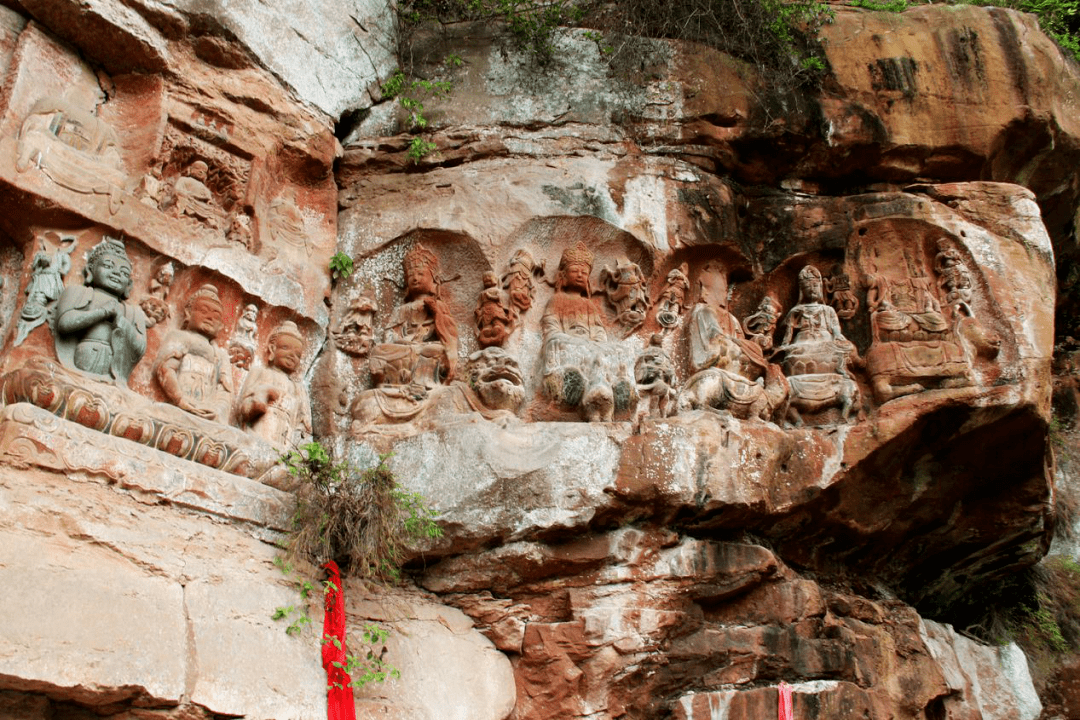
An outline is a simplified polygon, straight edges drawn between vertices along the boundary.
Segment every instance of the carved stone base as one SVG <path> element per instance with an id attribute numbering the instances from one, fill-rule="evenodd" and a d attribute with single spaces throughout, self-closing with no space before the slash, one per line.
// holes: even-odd
<path id="1" fill-rule="evenodd" d="M 970 364 L 961 346 L 951 341 L 931 342 L 878 342 L 872 345 L 866 355 L 866 364 L 878 401 L 885 402 L 900 396 L 936 387 L 961 387 L 969 384 Z"/>
<path id="2" fill-rule="evenodd" d="M 156 496 L 175 504 L 284 531 L 290 528 L 293 501 L 290 494 L 261 483 L 231 474 L 196 465 L 150 447 L 96 431 L 24 402 L 17 402 L 0 409 L 0 463 L 16 466 L 33 466 L 68 474 L 82 472 L 106 476 L 124 488 Z"/>
<path id="3" fill-rule="evenodd" d="M 277 463 L 278 453 L 269 445 L 234 428 L 202 419 L 166 404 L 153 402 L 128 390 L 87 378 L 44 359 L 35 359 L 0 378 L 0 404 L 29 403 L 59 417 L 98 432 L 150 447 L 180 458 L 245 477 L 257 477 Z"/>

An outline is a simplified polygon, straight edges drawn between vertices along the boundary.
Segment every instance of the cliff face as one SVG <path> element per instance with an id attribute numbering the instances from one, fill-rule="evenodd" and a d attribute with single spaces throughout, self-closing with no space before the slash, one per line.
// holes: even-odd
<path id="1" fill-rule="evenodd" d="M 1073 299 L 1055 295 L 1074 254 L 1080 76 L 1030 16 L 993 8 L 925 6 L 894 15 L 842 8 L 821 33 L 829 69 L 819 90 L 775 93 L 755 70 L 704 46 L 655 41 L 641 73 L 617 74 L 583 31 L 560 32 L 553 63 L 541 72 L 484 26 L 459 27 L 417 45 L 422 70 L 453 83 L 451 94 L 423 100 L 435 151 L 418 156 L 400 102 L 378 99 L 375 81 L 392 70 L 393 15 L 380 3 L 328 3 L 285 9 L 256 4 L 20 2 L 0 10 L 0 267 L 0 403 L 0 603 L 10 619 L 0 643 L 0 718 L 321 718 L 326 699 L 316 631 L 292 637 L 270 618 L 276 607 L 318 609 L 272 563 L 293 511 L 290 481 L 275 460 L 312 436 L 362 466 L 384 454 L 401 484 L 437 507 L 444 535 L 410 561 L 404 587 L 378 590 L 346 581 L 350 638 L 372 620 L 392 629 L 385 656 L 403 677 L 355 691 L 363 717 L 487 719 L 770 717 L 781 680 L 793 684 L 795 718 L 1039 718 L 1041 711 L 1022 651 L 982 644 L 954 631 L 999 583 L 1036 563 L 1048 551 L 1061 484 L 1049 438 L 1054 337 L 1067 334 Z M 355 271 L 332 282 L 327 269 L 336 252 L 353 258 Z"/>

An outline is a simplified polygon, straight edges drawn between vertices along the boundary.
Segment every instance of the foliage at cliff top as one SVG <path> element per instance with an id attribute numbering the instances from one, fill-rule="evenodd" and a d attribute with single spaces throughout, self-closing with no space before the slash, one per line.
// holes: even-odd
<path id="1" fill-rule="evenodd" d="M 650 0 L 625 0 L 616 4 L 594 0 L 404 0 L 397 6 L 403 29 L 402 65 L 409 66 L 411 31 L 424 27 L 449 25 L 462 22 L 482 21 L 503 23 L 511 39 L 541 66 L 551 63 L 555 54 L 555 33 L 560 26 L 586 28 L 614 69 L 647 65 L 647 51 L 636 39 L 651 38 L 691 41 L 709 45 L 758 67 L 772 85 L 782 88 L 817 83 L 827 66 L 817 40 L 817 29 L 833 16 L 824 0 L 673 0 L 661 4 Z"/>

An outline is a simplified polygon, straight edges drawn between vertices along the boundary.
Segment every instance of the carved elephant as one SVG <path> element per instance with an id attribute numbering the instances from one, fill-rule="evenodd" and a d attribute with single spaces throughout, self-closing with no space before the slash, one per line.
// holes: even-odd
<path id="1" fill-rule="evenodd" d="M 728 371 L 717 368 L 708 368 L 697 373 L 688 380 L 685 388 L 678 396 L 677 413 L 695 409 L 709 409 L 729 412 L 736 417 L 744 419 L 753 417 L 771 421 L 777 409 L 785 405 L 788 395 L 788 383 L 779 366 L 770 363 L 763 384 L 761 380 L 753 381 Z"/>
<path id="2" fill-rule="evenodd" d="M 803 421 L 799 412 L 816 412 L 836 406 L 840 407 L 843 422 L 849 422 L 851 408 L 856 408 L 858 418 L 862 419 L 861 393 L 856 382 L 848 376 L 832 373 L 794 375 L 787 378 L 790 390 L 785 407 L 777 414 L 796 426 L 803 426 Z"/>

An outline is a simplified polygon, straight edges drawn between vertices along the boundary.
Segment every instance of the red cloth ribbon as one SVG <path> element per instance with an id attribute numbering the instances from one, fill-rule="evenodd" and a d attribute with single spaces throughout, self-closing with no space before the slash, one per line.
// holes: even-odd
<path id="1" fill-rule="evenodd" d="M 346 621 L 344 600 L 339 568 L 334 561 L 329 561 L 322 566 L 328 572 L 330 585 L 325 595 L 325 609 L 322 644 L 322 663 L 327 675 L 327 720 L 355 720 L 355 708 L 350 676 L 346 671 Z"/>
<path id="2" fill-rule="evenodd" d="M 783 681 L 781 681 L 778 687 L 779 704 L 778 709 L 778 720 L 794 720 L 792 698 L 792 686 Z"/>

